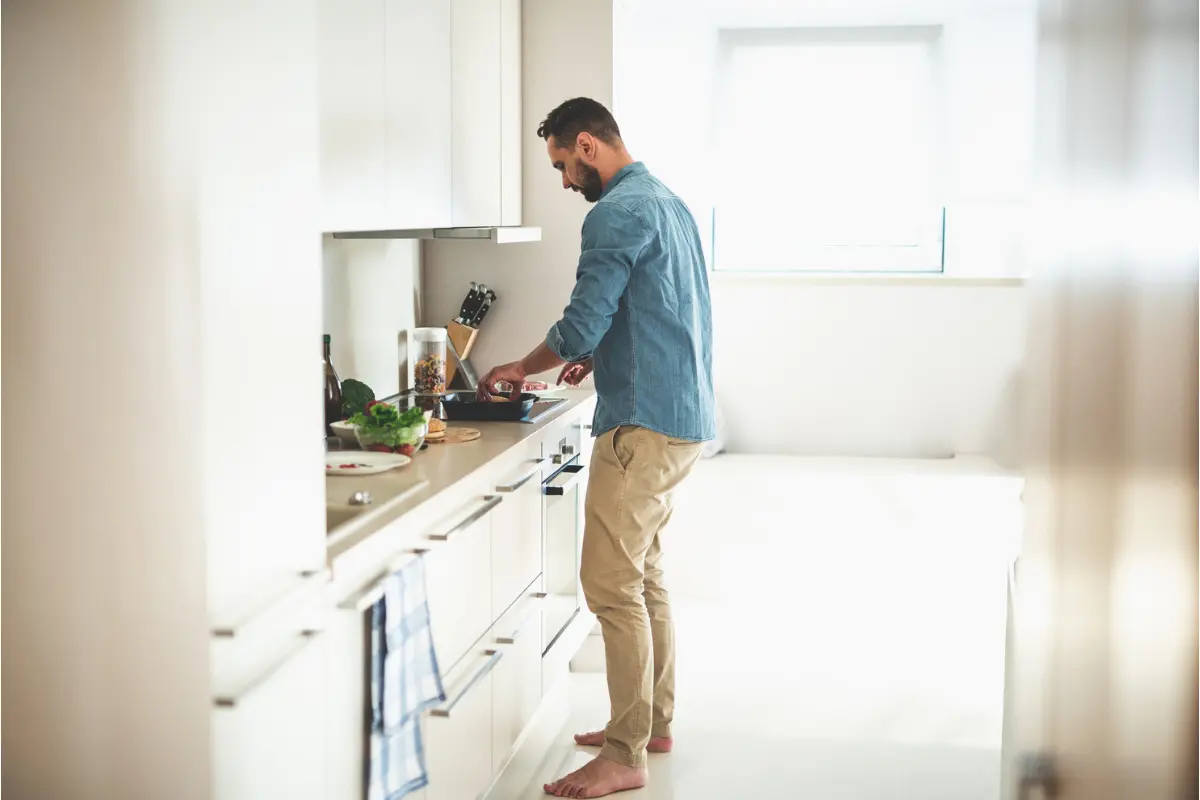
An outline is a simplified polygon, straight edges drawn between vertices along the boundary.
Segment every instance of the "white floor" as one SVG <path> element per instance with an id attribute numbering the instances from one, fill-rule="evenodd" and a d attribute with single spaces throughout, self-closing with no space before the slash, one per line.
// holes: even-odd
<path id="1" fill-rule="evenodd" d="M 896 462 L 726 456 L 702 463 L 680 496 L 665 548 L 679 643 L 675 753 L 651 757 L 651 785 L 627 798 L 810 798 L 824 800 L 995 800 L 999 794 L 1006 565 L 1015 550 L 1020 525 L 1019 484 L 984 461 Z M 574 748 L 570 733 L 602 726 L 608 717 L 604 675 L 573 674 L 570 689 L 570 720 L 549 745 L 525 747 L 491 793 L 489 800 L 517 800 L 542 796 L 541 784 L 583 764 L 595 751 Z"/>

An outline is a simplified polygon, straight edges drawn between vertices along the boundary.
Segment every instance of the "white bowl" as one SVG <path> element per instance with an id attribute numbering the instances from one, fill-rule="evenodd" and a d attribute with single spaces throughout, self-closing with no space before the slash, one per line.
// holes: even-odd
<path id="1" fill-rule="evenodd" d="M 355 433 L 356 426 L 348 421 L 336 421 L 329 425 L 335 436 L 347 443 L 357 446 L 357 439 Z"/>

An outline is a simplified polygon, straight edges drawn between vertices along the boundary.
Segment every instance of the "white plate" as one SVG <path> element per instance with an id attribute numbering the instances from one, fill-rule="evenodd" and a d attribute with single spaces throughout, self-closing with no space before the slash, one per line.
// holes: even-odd
<path id="1" fill-rule="evenodd" d="M 408 465 L 413 460 L 409 457 L 400 454 L 360 451 L 348 451 L 344 452 L 327 453 L 325 461 L 326 475 L 353 476 L 372 475 Z M 348 464 L 357 465 L 353 467 L 342 467 Z"/>
<path id="2" fill-rule="evenodd" d="M 523 393 L 534 395 L 539 398 L 547 397 L 556 395 L 566 390 L 568 386 L 556 385 L 551 384 L 547 389 L 535 390 L 528 390 Z M 493 393 L 500 394 L 501 392 L 494 385 L 492 388 Z"/>

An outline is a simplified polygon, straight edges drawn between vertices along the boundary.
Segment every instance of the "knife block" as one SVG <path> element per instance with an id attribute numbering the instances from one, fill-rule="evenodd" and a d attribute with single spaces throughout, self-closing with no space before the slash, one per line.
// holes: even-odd
<path id="1" fill-rule="evenodd" d="M 452 321 L 447 326 L 448 338 L 458 356 L 458 360 L 464 360 L 468 358 L 480 330 Z M 446 367 L 446 385 L 449 386 L 457 369 L 457 360 L 448 357 Z"/>

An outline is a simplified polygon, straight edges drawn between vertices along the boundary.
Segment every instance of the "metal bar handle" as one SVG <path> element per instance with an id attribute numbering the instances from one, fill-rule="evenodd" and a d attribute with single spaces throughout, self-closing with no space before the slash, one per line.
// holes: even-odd
<path id="1" fill-rule="evenodd" d="M 510 634 L 496 637 L 496 642 L 500 644 L 515 644 L 519 636 L 531 620 L 536 616 L 537 608 L 549 595 L 544 592 L 538 592 L 532 595 L 530 604 L 534 608 L 523 617 Z"/>
<path id="2" fill-rule="evenodd" d="M 484 652 L 489 657 L 482 667 L 476 672 L 459 693 L 446 704 L 430 711 L 431 716 L 449 718 L 455 708 L 496 666 L 503 657 L 503 652 L 498 650 L 488 650 Z"/>
<path id="3" fill-rule="evenodd" d="M 496 486 L 495 491 L 501 493 L 510 493 L 514 492 L 530 481 L 534 477 L 540 473 L 543 465 L 549 461 L 550 457 L 534 460 L 532 469 L 516 481 L 508 484 Z"/>
<path id="4" fill-rule="evenodd" d="M 387 580 L 410 561 L 414 557 L 418 557 L 428 552 L 428 548 L 414 548 L 406 551 L 404 555 L 390 562 L 383 572 L 375 576 L 368 585 L 339 604 L 338 608 L 342 610 L 363 612 L 368 609 L 382 598 Z"/>
<path id="5" fill-rule="evenodd" d="M 437 541 L 447 541 L 454 535 L 466 529 L 485 516 L 503 501 L 503 495 L 489 495 L 484 498 L 485 502 L 480 508 L 473 512 L 444 533 L 429 535 L 429 539 Z"/>
<path id="6" fill-rule="evenodd" d="M 581 479 L 586 469 L 583 465 L 568 465 L 558 474 L 571 473 L 571 477 L 561 484 L 549 483 L 544 486 L 544 494 L 551 496 L 561 496 L 574 489 Z"/>
<path id="7" fill-rule="evenodd" d="M 319 630 L 305 630 L 300 632 L 296 642 L 265 669 L 241 687 L 238 691 L 225 695 L 219 695 L 213 699 L 214 705 L 219 708 L 235 708 L 246 700 L 259 688 L 278 673 L 283 667 L 304 650 L 323 632 Z"/>

